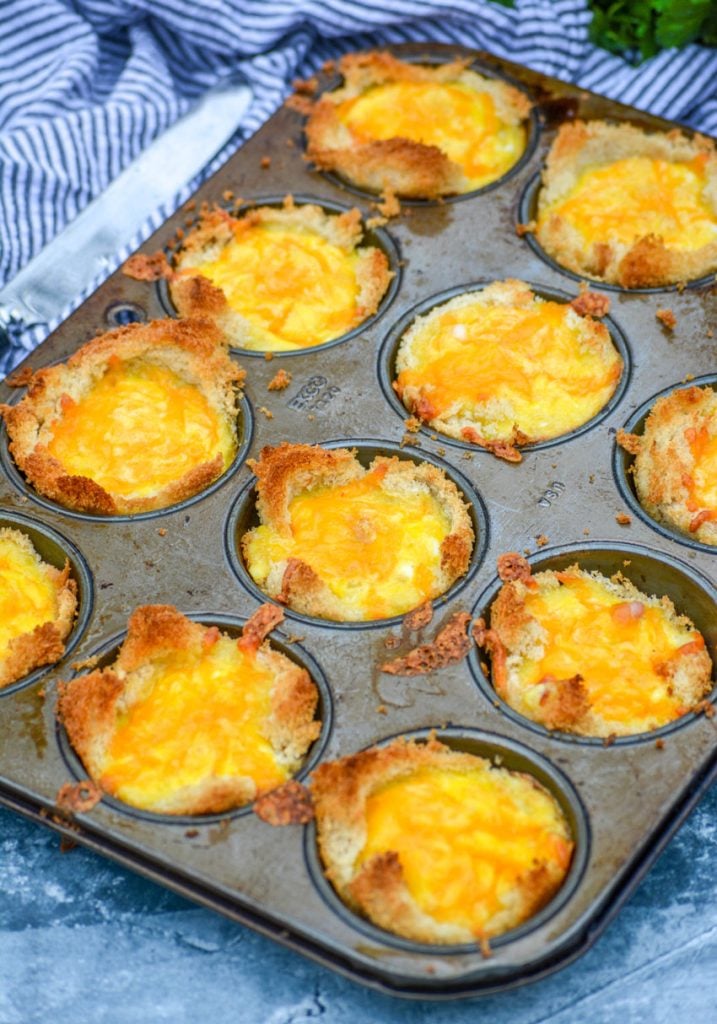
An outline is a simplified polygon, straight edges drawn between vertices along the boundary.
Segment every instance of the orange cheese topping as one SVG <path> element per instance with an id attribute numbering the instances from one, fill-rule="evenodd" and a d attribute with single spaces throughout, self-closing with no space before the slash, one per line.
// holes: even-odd
<path id="1" fill-rule="evenodd" d="M 359 865 L 376 854 L 391 851 L 398 853 L 407 887 L 419 907 L 438 922 L 460 925 L 478 936 L 492 934 L 491 920 L 514 903 L 516 893 L 541 864 L 566 874 L 573 848 L 566 820 L 553 796 L 524 776 L 491 767 L 477 758 L 475 771 L 459 771 L 425 767 L 381 787 L 367 799 L 367 838 L 358 860 Z"/>
<path id="2" fill-rule="evenodd" d="M 708 512 L 711 519 L 717 517 L 717 422 L 710 426 L 704 425 L 697 431 L 693 429 L 688 430 L 688 441 L 694 460 L 694 466 L 691 477 L 687 482 L 691 502 L 695 511 Z"/>
<path id="3" fill-rule="evenodd" d="M 441 543 L 450 532 L 450 522 L 437 500 L 427 491 L 391 493 L 382 486 L 385 468 L 377 467 L 360 478 L 342 486 L 320 487 L 297 494 L 290 503 L 291 536 L 282 536 L 266 524 L 256 528 L 245 546 L 249 570 L 256 580 L 265 579 L 271 565 L 292 557 L 300 559 L 311 567 L 338 598 L 350 604 L 356 621 L 398 615 L 437 595 L 437 578 L 441 561 Z"/>
<path id="4" fill-rule="evenodd" d="M 651 234 L 661 237 L 668 248 L 686 251 L 698 249 L 717 239 L 717 213 L 704 197 L 705 179 L 702 158 L 698 157 L 689 164 L 644 157 L 630 157 L 604 166 L 586 168 L 567 197 L 542 210 L 539 219 L 542 223 L 555 213 L 569 222 L 589 242 L 615 242 L 630 246 L 637 239 Z"/>
<path id="5" fill-rule="evenodd" d="M 214 460 L 221 452 L 225 469 L 234 457 L 236 442 L 229 422 L 212 408 L 202 392 L 164 367 L 136 360 L 124 363 L 116 360 L 78 403 L 64 396 L 62 416 L 53 425 L 48 450 L 70 474 L 87 477 L 97 482 L 110 494 L 128 498 L 150 495 L 177 481 L 195 467 Z"/>
<path id="6" fill-rule="evenodd" d="M 568 305 L 538 299 L 528 306 L 490 305 L 478 302 L 437 311 L 424 319 L 408 339 L 410 367 L 402 370 L 396 381 L 401 392 L 406 387 L 420 388 L 428 401 L 431 419 L 447 415 L 468 418 L 482 436 L 490 440 L 511 438 L 515 425 L 532 440 L 551 438 L 575 429 L 596 414 L 611 397 L 621 374 L 622 361 L 612 346 L 607 354 L 586 339 L 586 328 Z"/>
<path id="7" fill-rule="evenodd" d="M 446 83 L 398 82 L 375 86 L 359 96 L 341 103 L 337 109 L 340 120 L 350 128 L 357 141 L 363 144 L 373 141 L 400 138 L 438 147 L 446 156 L 461 167 L 467 180 L 463 192 L 478 188 L 501 177 L 516 163 L 525 149 L 526 139 L 525 129 L 520 125 L 509 125 L 498 117 L 493 99 L 488 93 L 479 91 L 459 82 Z"/>
<path id="8" fill-rule="evenodd" d="M 234 639 L 221 634 L 215 643 L 201 648 L 171 652 L 154 661 L 141 679 L 141 695 L 119 719 L 110 744 L 100 780 L 103 787 L 134 807 L 149 808 L 178 790 L 212 779 L 253 778 L 258 791 L 266 791 L 286 780 L 288 773 L 278 761 L 265 734 L 265 723 L 270 714 L 274 675 L 258 662 L 254 651 L 240 649 Z"/>
<path id="9" fill-rule="evenodd" d="M 687 644 L 704 643 L 700 632 L 681 629 L 670 622 L 664 610 L 657 606 L 622 600 L 598 580 L 574 575 L 567 571 L 559 575 L 563 586 L 526 594 L 526 612 L 537 619 L 545 632 L 543 657 L 528 661 L 521 668 L 521 682 L 529 701 L 531 689 L 538 700 L 541 687 L 535 685 L 548 678 L 566 679 L 581 674 L 594 712 L 608 722 L 637 723 L 635 732 L 658 727 L 678 717 L 687 710 L 670 691 L 669 678 L 659 671 Z"/>
<path id="10" fill-rule="evenodd" d="M 249 321 L 258 340 L 249 347 L 264 350 L 288 350 L 316 345 L 338 337 L 350 330 L 361 320 L 361 313 L 357 306 L 356 251 L 349 252 L 315 232 L 301 227 L 286 228 L 275 225 L 253 225 L 241 220 L 236 223 L 234 240 L 225 246 L 214 261 L 198 264 L 196 269 L 223 292 L 231 308 Z"/>
<path id="11" fill-rule="evenodd" d="M 0 660 L 6 655 L 11 640 L 34 630 L 37 626 L 56 621 L 59 615 L 57 574 L 53 568 L 43 561 L 25 535 L 11 529 L 0 530 Z"/>

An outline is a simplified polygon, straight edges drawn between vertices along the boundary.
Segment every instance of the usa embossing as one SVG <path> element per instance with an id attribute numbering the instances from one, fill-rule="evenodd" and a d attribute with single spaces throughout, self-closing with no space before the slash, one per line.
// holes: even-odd
<path id="1" fill-rule="evenodd" d="M 298 410 L 323 411 L 341 390 L 339 386 L 329 384 L 328 379 L 322 375 L 313 375 L 301 388 L 288 404 L 289 407 Z"/>
<path id="2" fill-rule="evenodd" d="M 545 508 L 549 508 L 561 495 L 566 489 L 566 485 L 561 481 L 555 480 L 550 483 L 549 487 L 545 490 L 537 502 L 538 506 Z"/>

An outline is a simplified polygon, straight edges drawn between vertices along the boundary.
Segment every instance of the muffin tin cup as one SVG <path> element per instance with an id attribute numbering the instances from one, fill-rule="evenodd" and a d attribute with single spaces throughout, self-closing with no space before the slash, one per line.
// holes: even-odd
<path id="1" fill-rule="evenodd" d="M 478 950 L 406 948 L 334 903 L 312 852 L 311 827 L 272 828 L 252 813 L 235 812 L 184 821 L 166 815 L 157 820 L 106 798 L 84 814 L 59 816 L 55 804 L 60 786 L 86 778 L 55 721 L 56 682 L 70 675 L 66 660 L 0 698 L 0 801 L 186 896 L 249 926 L 361 983 L 396 995 L 440 1000 L 487 993 L 526 983 L 561 967 L 590 947 L 716 775 L 715 719 L 692 714 L 661 731 L 607 746 L 550 733 L 509 712 L 480 674 L 478 652 L 425 676 L 399 677 L 382 671 L 384 663 L 430 641 L 455 612 L 483 612 L 496 592 L 496 558 L 505 551 L 531 551 L 536 568 L 565 559 L 609 571 L 632 559 L 628 572 L 643 592 L 663 588 L 703 631 L 715 650 L 715 565 L 713 553 L 666 535 L 637 513 L 627 528 L 614 520 L 630 498 L 616 479 L 613 432 L 665 386 L 692 373 L 698 383 L 713 375 L 717 295 L 695 286 L 669 295 L 678 326 L 669 334 L 654 317 L 664 295 L 611 289 L 614 336 L 631 366 L 613 403 L 579 433 L 529 448 L 520 466 L 484 456 L 479 450 L 422 429 L 402 443 L 406 414 L 388 391 L 393 344 L 404 322 L 461 283 L 521 278 L 549 296 L 574 291 L 573 276 L 541 259 L 515 231 L 516 211 L 527 180 L 536 174 L 559 120 L 573 116 L 639 119 L 647 129 L 673 126 L 508 62 L 481 55 L 479 64 L 512 77 L 537 99 L 538 146 L 514 172 L 484 192 L 433 205 L 410 205 L 386 230 L 402 262 L 388 306 L 349 337 L 291 354 L 291 384 L 281 392 L 267 391 L 277 366 L 264 358 L 238 359 L 247 370 L 246 429 L 239 465 L 185 505 L 131 517 L 88 517 L 42 501 L 19 480 L 4 442 L 0 444 L 0 501 L 10 518 L 16 515 L 42 532 L 46 525 L 83 555 L 77 570 L 88 618 L 77 625 L 73 661 L 117 645 L 133 608 L 151 602 L 207 610 L 201 621 L 242 623 L 267 599 L 246 574 L 234 538 L 253 521 L 251 465 L 264 446 L 290 442 L 358 448 L 367 460 L 378 452 L 439 465 L 467 498 L 479 539 L 468 574 L 435 602 L 433 622 L 415 633 L 401 617 L 346 625 L 285 612 L 285 623 L 270 639 L 307 664 L 332 715 L 300 778 L 306 781 L 314 764 L 342 757 L 397 735 L 423 735 L 433 726 L 452 742 L 478 742 L 519 755 L 564 799 L 578 830 L 579 869 L 541 917 L 497 940 L 488 960 Z M 310 170 L 302 158 L 302 117 L 285 106 L 195 193 L 194 204 L 222 204 L 225 192 L 266 198 L 294 194 L 333 209 L 353 204 L 347 189 Z M 156 283 L 130 279 L 118 270 L 27 361 L 34 367 L 64 360 L 115 316 L 156 319 L 166 315 Z M 168 247 L 192 211 L 176 211 L 141 248 L 147 255 Z M 414 60 L 478 56 L 462 48 L 410 44 L 395 51 Z M 356 201 L 365 219 L 374 215 L 373 198 Z M 17 401 L 17 393 L 3 386 L 0 401 Z"/>
<path id="2" fill-rule="evenodd" d="M 366 468 L 377 457 L 395 457 L 415 463 L 428 462 L 444 472 L 462 494 L 467 504 L 475 538 L 467 572 L 457 580 L 442 594 L 433 599 L 433 604 L 438 608 L 461 592 L 471 581 L 481 564 L 489 543 L 489 530 L 487 510 L 481 497 L 467 479 L 453 468 L 435 456 L 376 439 L 345 439 L 325 442 L 321 446 L 328 449 L 344 448 L 355 449 L 359 463 Z M 276 600 L 263 592 L 250 575 L 241 548 L 241 540 L 244 534 L 261 523 L 256 509 L 257 495 L 256 487 L 250 482 L 238 496 L 227 519 L 225 531 L 225 552 L 231 568 L 242 585 L 259 600 L 269 601 Z M 389 627 L 401 624 L 407 613 L 381 619 L 358 621 L 332 620 L 303 614 L 287 607 L 284 614 L 289 618 L 308 625 L 318 625 L 336 629 L 360 630 L 375 627 Z"/>
<path id="3" fill-rule="evenodd" d="M 438 199 L 400 198 L 401 206 L 419 209 L 463 202 L 491 192 L 505 185 L 531 162 L 539 143 L 541 128 L 538 109 L 534 105 L 526 121 L 527 134 L 525 150 L 516 163 L 497 179 L 469 192 L 445 196 Z M 496 79 L 514 87 L 532 99 L 530 93 L 518 78 L 479 60 L 473 60 L 468 68 L 488 78 Z M 366 202 L 380 201 L 380 195 L 353 184 L 336 172 L 320 171 L 321 175 L 334 186 Z M 419 48 L 409 57 L 412 63 L 434 65 L 445 63 L 451 60 L 451 56 L 441 57 L 428 48 L 422 53 Z M 320 92 L 327 93 L 340 87 L 343 80 L 339 74 L 332 74 Z"/>
<path id="4" fill-rule="evenodd" d="M 529 558 L 533 573 L 549 570 L 560 571 L 576 564 L 587 572 L 597 571 L 608 578 L 622 572 L 644 595 L 668 596 L 679 613 L 687 615 L 704 637 L 713 665 L 717 666 L 717 588 L 703 575 L 677 559 L 641 546 L 616 542 L 608 544 L 597 541 L 545 549 Z M 605 746 L 604 738 L 581 736 L 549 729 L 514 710 L 495 690 L 490 679 L 481 668 L 481 662 L 488 661 L 484 652 L 474 647 L 469 656 L 469 662 L 477 683 L 486 698 L 499 706 L 506 715 L 529 730 L 562 742 L 599 746 Z M 688 727 L 699 716 L 691 712 L 655 730 L 615 738 L 610 745 L 624 746 L 659 740 L 677 730 Z M 497 577 L 480 598 L 473 612 L 474 618 L 482 618 L 490 626 L 490 609 L 504 583 Z M 707 699 L 714 702 L 717 692 L 714 687 Z"/>
<path id="5" fill-rule="evenodd" d="M 717 555 L 717 546 L 698 541 L 688 534 L 655 519 L 644 509 L 638 498 L 632 474 L 635 457 L 623 449 L 619 444 L 615 443 L 613 458 L 613 471 L 618 488 L 633 512 L 649 527 L 665 537 L 675 541 L 689 549 Z M 656 401 L 678 390 L 694 387 L 710 387 L 717 391 L 717 374 L 711 374 L 683 382 L 677 383 L 667 387 L 651 397 L 636 410 L 622 428 L 629 433 L 643 434 L 646 420 Z"/>
<path id="6" fill-rule="evenodd" d="M 483 280 L 460 285 L 425 299 L 409 310 L 392 326 L 383 343 L 379 360 L 379 376 L 380 384 L 387 401 L 403 420 L 412 414 L 398 397 L 392 385 L 397 378 L 396 361 L 402 339 L 417 319 L 428 314 L 438 307 L 461 295 L 481 292 L 496 280 Z M 606 419 L 621 402 L 628 388 L 632 371 L 632 359 L 628 342 L 624 334 L 612 317 L 606 315 L 602 320 L 609 332 L 614 346 L 623 360 L 623 370 L 614 392 L 602 408 L 586 422 L 567 432 L 556 437 L 521 445 L 521 450 L 524 454 L 567 443 L 593 429 Z M 424 423 L 418 430 L 421 435 L 430 437 L 438 435 L 442 443 L 469 451 L 493 456 L 489 450 L 477 445 L 446 434 Z M 538 298 L 568 304 L 575 296 L 557 289 L 525 281 Z"/>
<path id="7" fill-rule="evenodd" d="M 385 315 L 399 290 L 402 271 L 400 253 L 397 244 L 388 231 L 380 227 L 368 228 L 363 217 L 363 231 L 362 246 L 373 246 L 382 251 L 388 262 L 389 268 L 393 275 L 375 313 L 368 317 L 353 329 L 337 337 L 316 345 L 289 351 L 271 351 L 272 358 L 294 357 L 327 350 L 348 341 L 364 332 Z M 291 193 L 295 206 L 318 205 L 328 214 L 342 214 L 350 211 L 353 207 L 315 196 Z M 243 200 L 238 206 L 224 202 L 220 203 L 237 215 L 245 213 L 256 207 L 271 207 L 279 209 L 283 208 L 284 196 L 264 196 L 260 195 L 250 201 Z M 157 294 L 165 315 L 177 318 L 178 312 L 172 300 L 167 280 L 162 278 L 156 282 Z M 231 346 L 231 351 L 241 357 L 265 358 L 265 350 Z M 166 253 L 169 258 L 177 249 L 166 247 Z"/>
<path id="8" fill-rule="evenodd" d="M 227 469 L 209 485 L 190 497 L 162 508 L 129 514 L 103 515 L 83 512 L 68 508 L 60 503 L 41 494 L 31 486 L 17 466 L 10 452 L 8 431 L 4 422 L 0 428 L 0 465 L 5 475 L 21 494 L 46 510 L 63 516 L 88 522 L 115 523 L 149 520 L 190 508 L 225 485 L 243 464 L 251 445 L 255 420 L 247 396 L 243 394 L 238 399 L 237 431 L 238 443 L 236 454 Z M 10 403 L 15 404 L 21 400 L 22 395 L 14 394 Z"/>
<path id="9" fill-rule="evenodd" d="M 685 288 L 701 288 L 710 286 L 714 281 L 714 274 L 703 275 L 699 278 L 690 280 L 685 283 L 675 283 L 652 287 L 642 287 L 628 288 L 619 284 L 609 283 L 574 271 L 562 265 L 544 249 L 533 232 L 529 231 L 524 234 L 524 240 L 536 255 L 551 269 L 578 282 L 586 282 L 602 290 L 610 292 L 643 295 L 661 294 L 667 292 L 681 291 Z M 537 221 L 538 201 L 541 184 L 541 172 L 529 179 L 520 197 L 518 208 L 518 224 L 524 225 Z"/>
<path id="10" fill-rule="evenodd" d="M 76 596 L 77 602 L 75 617 L 72 627 L 64 641 L 65 650 L 59 662 L 64 662 L 80 641 L 92 613 L 93 603 L 93 584 L 92 577 L 84 557 L 76 545 L 50 526 L 30 517 L 0 508 L 0 529 L 12 528 L 28 536 L 39 555 L 46 562 L 61 571 L 69 560 L 71 575 L 77 586 Z M 0 689 L 0 700 L 30 686 L 57 668 L 58 663 L 41 666 L 17 680 Z"/>
<path id="11" fill-rule="evenodd" d="M 333 722 L 333 706 L 331 693 L 325 674 L 311 654 L 298 644 L 288 644 L 280 631 L 272 631 L 268 639 L 272 648 L 309 673 L 317 688 L 319 697 L 316 716 L 321 722 L 321 732 L 312 744 L 300 768 L 291 778 L 301 782 L 318 763 L 327 744 Z M 154 812 L 135 807 L 109 794 L 103 794 L 102 800 L 119 813 L 159 825 L 191 826 L 212 824 L 237 818 L 252 813 L 253 802 L 223 812 L 198 815 L 185 815 Z M 65 728 L 58 718 L 56 722 L 56 739 L 63 758 L 72 776 L 79 782 L 87 780 L 89 776 L 80 758 L 73 748 Z M 186 617 L 209 627 L 216 626 L 224 633 L 238 638 L 247 620 L 228 615 L 209 612 L 189 612 Z M 106 641 L 90 656 L 97 658 L 96 668 L 104 668 L 114 662 L 127 635 L 126 630 Z M 85 669 L 73 673 L 73 679 L 92 670 Z"/>
<path id="12" fill-rule="evenodd" d="M 557 801 L 568 822 L 575 845 L 571 864 L 561 887 L 543 908 L 520 925 L 490 939 L 491 950 L 497 949 L 519 939 L 546 924 L 573 895 L 582 878 L 589 855 L 590 833 L 588 817 L 579 797 L 564 774 L 552 763 L 516 741 L 474 729 L 456 726 L 434 729 L 423 729 L 401 734 L 400 738 L 422 742 L 433 735 L 449 748 L 483 758 L 498 766 L 529 775 L 540 783 Z M 312 822 L 306 829 L 304 851 L 308 870 L 314 884 L 332 911 L 350 922 L 352 927 L 364 932 L 370 940 L 387 944 L 400 950 L 442 956 L 475 953 L 477 943 L 452 944 L 424 943 L 409 940 L 381 928 L 359 915 L 346 905 L 326 877 L 318 848 L 316 824 Z M 376 746 L 385 746 L 399 737 L 395 735 L 381 740 Z"/>

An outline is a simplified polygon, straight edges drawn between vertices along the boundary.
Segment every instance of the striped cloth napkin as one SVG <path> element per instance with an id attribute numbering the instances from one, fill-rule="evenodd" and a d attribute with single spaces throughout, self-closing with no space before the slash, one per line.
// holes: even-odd
<path id="1" fill-rule="evenodd" d="M 588 42 L 589 11 L 584 0 L 516 0 L 513 9 L 481 0 L 193 0 L 0 0 L 0 285 L 8 281 L 155 137 L 185 112 L 205 90 L 226 80 L 246 80 L 255 96 L 241 126 L 245 137 L 254 132 L 283 101 L 295 77 L 307 77 L 326 60 L 351 50 L 411 41 L 457 43 L 484 50 L 717 135 L 717 51 L 695 45 L 662 53 L 637 68 Z M 230 154 L 230 146 L 164 208 L 157 210 L 123 252 L 117 252 L 117 265 Z M 57 325 L 53 323 L 13 332 L 10 350 L 0 354 L 0 371 L 6 372 Z M 75 305 L 99 282 L 93 282 Z"/>

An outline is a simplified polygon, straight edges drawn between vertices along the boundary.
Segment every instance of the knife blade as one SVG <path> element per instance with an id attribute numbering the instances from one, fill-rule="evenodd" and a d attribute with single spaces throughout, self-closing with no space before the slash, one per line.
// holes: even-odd
<path id="1" fill-rule="evenodd" d="M 238 128 L 252 98 L 251 90 L 245 83 L 232 83 L 208 91 L 196 105 L 155 140 L 93 200 L 37 255 L 0 292 L 0 347 L 9 344 L 9 325 L 24 328 L 46 323 L 61 315 L 71 302 L 100 275 L 107 277 L 119 263 L 119 254 L 157 208 L 168 202 L 214 158 Z"/>

